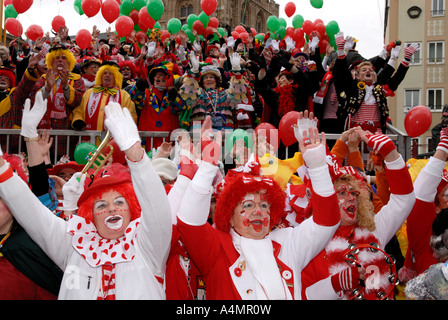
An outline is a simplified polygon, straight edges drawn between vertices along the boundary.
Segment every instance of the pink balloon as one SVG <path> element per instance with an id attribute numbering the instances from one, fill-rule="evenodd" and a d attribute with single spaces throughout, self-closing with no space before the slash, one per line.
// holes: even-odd
<path id="1" fill-rule="evenodd" d="M 115 28 L 118 35 L 118 37 L 122 37 L 129 36 L 132 32 L 134 27 L 134 23 L 132 19 L 130 17 L 126 16 L 121 16 L 116 20 L 115 24 Z"/>
<path id="2" fill-rule="evenodd" d="M 26 12 L 32 5 L 33 4 L 33 0 L 12 0 L 12 3 L 18 14 Z"/>
<path id="3" fill-rule="evenodd" d="M 432 115 L 428 107 L 421 105 L 413 107 L 405 116 L 404 124 L 406 131 L 408 135 L 414 138 L 419 136 L 426 132 L 430 128 L 432 120 Z"/>
<path id="4" fill-rule="evenodd" d="M 100 10 L 102 5 L 101 0 L 82 0 L 81 6 L 84 13 L 87 17 L 92 17 L 96 15 Z"/>
<path id="5" fill-rule="evenodd" d="M 77 33 L 75 39 L 76 43 L 81 49 L 85 49 L 89 47 L 90 43 L 91 43 L 92 37 L 91 33 L 86 29 L 80 29 Z"/>
<path id="6" fill-rule="evenodd" d="M 52 27 L 55 32 L 57 32 L 58 31 L 60 27 L 65 26 L 65 20 L 62 16 L 58 15 L 54 17 L 52 21 Z"/>
<path id="7" fill-rule="evenodd" d="M 5 22 L 5 28 L 8 32 L 14 36 L 18 37 L 22 35 L 23 31 L 23 28 L 21 24 L 17 19 L 13 18 L 8 18 Z"/>
<path id="8" fill-rule="evenodd" d="M 34 41 L 39 38 L 43 37 L 44 33 L 43 29 L 39 25 L 33 24 L 28 27 L 26 31 L 26 36 L 33 41 Z"/>
<path id="9" fill-rule="evenodd" d="M 120 13 L 120 7 L 116 0 L 105 0 L 101 7 L 101 13 L 104 18 L 108 23 L 112 23 L 113 22 L 119 17 Z"/>

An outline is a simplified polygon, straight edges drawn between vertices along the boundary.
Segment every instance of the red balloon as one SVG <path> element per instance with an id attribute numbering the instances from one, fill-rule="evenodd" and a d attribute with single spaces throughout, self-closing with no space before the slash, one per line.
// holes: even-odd
<path id="1" fill-rule="evenodd" d="M 235 30 L 231 32 L 231 35 L 235 40 L 239 38 L 240 36 L 240 34 L 236 31 Z"/>
<path id="2" fill-rule="evenodd" d="M 249 35 L 249 33 L 245 31 L 245 32 L 240 33 L 239 35 L 241 40 L 245 43 L 247 43 L 247 39 Z"/>
<path id="3" fill-rule="evenodd" d="M 170 36 L 170 34 L 168 30 L 162 30 L 161 33 L 161 38 L 163 42 L 164 40 L 169 38 Z"/>
<path id="4" fill-rule="evenodd" d="M 217 0 L 201 0 L 201 7 L 204 12 L 207 16 L 211 16 L 212 13 L 216 10 L 217 6 Z"/>
<path id="5" fill-rule="evenodd" d="M 12 0 L 4 0 L 3 5 L 4 3 L 4 7 L 9 6 L 7 5 L 12 4 Z"/>
<path id="6" fill-rule="evenodd" d="M 239 33 L 239 34 L 243 32 L 247 32 L 245 28 L 243 26 L 239 25 L 237 26 L 236 26 L 234 30 L 238 33 Z"/>
<path id="7" fill-rule="evenodd" d="M 301 41 L 304 37 L 304 33 L 303 29 L 299 28 L 297 29 L 295 29 L 295 30 L 292 37 L 295 42 L 297 43 Z"/>
<path id="8" fill-rule="evenodd" d="M 96 15 L 100 10 L 102 5 L 101 0 L 82 0 L 81 6 L 84 13 L 88 17 L 92 17 Z"/>
<path id="9" fill-rule="evenodd" d="M 62 16 L 58 15 L 54 17 L 52 21 L 52 27 L 55 32 L 57 32 L 61 26 L 62 27 L 65 26 L 65 20 Z"/>
<path id="10" fill-rule="evenodd" d="M 305 20 L 303 23 L 302 28 L 305 33 L 305 34 L 310 35 L 311 31 L 312 32 L 314 28 L 313 22 L 312 22 L 309 20 Z"/>
<path id="11" fill-rule="evenodd" d="M 413 107 L 406 115 L 404 122 L 405 129 L 408 135 L 414 138 L 419 136 L 426 132 L 430 128 L 432 120 L 432 115 L 428 107 L 421 105 Z"/>
<path id="12" fill-rule="evenodd" d="M 285 12 L 288 17 L 292 17 L 290 16 L 294 15 L 295 11 L 296 11 L 296 7 L 294 3 L 292 2 L 288 2 L 285 6 Z"/>
<path id="13" fill-rule="evenodd" d="M 206 26 L 213 28 L 218 28 L 219 24 L 219 20 L 215 17 L 211 17 L 209 23 L 208 21 L 208 25 Z"/>
<path id="14" fill-rule="evenodd" d="M 279 143 L 279 135 L 278 131 L 276 127 L 269 123 L 263 122 L 258 125 L 254 130 L 256 135 L 263 135 L 266 137 L 266 141 L 273 146 L 275 151 L 279 150 L 278 149 Z"/>
<path id="15" fill-rule="evenodd" d="M 8 32 L 14 36 L 18 37 L 22 35 L 23 31 L 23 28 L 21 24 L 17 19 L 13 18 L 8 18 L 5 22 L 5 28 Z"/>
<path id="16" fill-rule="evenodd" d="M 102 15 L 107 22 L 110 23 L 114 22 L 119 16 L 120 14 L 120 7 L 116 0 L 107 0 L 102 4 L 101 9 L 101 11 Z"/>
<path id="17" fill-rule="evenodd" d="M 154 26 L 156 21 L 151 17 L 147 11 L 147 7 L 145 6 L 139 10 L 139 25 L 143 31 L 145 27 L 146 31 L 148 29 L 152 29 Z M 143 29 L 142 27 L 142 26 L 144 27 Z"/>
<path id="18" fill-rule="evenodd" d="M 257 31 L 253 28 L 250 28 L 251 32 L 252 32 L 253 36 L 257 35 Z"/>
<path id="19" fill-rule="evenodd" d="M 119 37 L 123 37 L 128 36 L 132 33 L 134 27 L 134 23 L 133 21 L 130 17 L 126 16 L 121 16 L 116 20 L 115 24 L 115 28 Z"/>
<path id="20" fill-rule="evenodd" d="M 279 126 L 279 134 L 280 138 L 284 145 L 288 147 L 289 146 L 296 142 L 297 142 L 297 140 L 294 134 L 294 125 L 297 125 L 297 121 L 299 114 L 299 112 L 295 111 L 290 111 L 284 115 L 280 121 Z"/>
<path id="21" fill-rule="evenodd" d="M 203 35 L 206 39 L 209 35 L 210 36 L 214 34 L 213 30 L 214 29 L 210 27 L 206 27 L 203 32 Z"/>
<path id="22" fill-rule="evenodd" d="M 12 0 L 12 3 L 18 14 L 26 12 L 32 5 L 33 4 L 33 0 Z"/>
<path id="23" fill-rule="evenodd" d="M 86 29 L 80 29 L 77 33 L 75 39 L 76 43 L 81 49 L 85 49 L 89 47 L 90 43 L 91 43 L 92 37 L 91 33 Z"/>
<path id="24" fill-rule="evenodd" d="M 43 29 L 39 25 L 33 24 L 28 27 L 26 31 L 26 36 L 33 41 L 35 41 L 39 38 L 43 37 L 44 33 Z"/>
<path id="25" fill-rule="evenodd" d="M 204 29 L 204 27 L 201 21 L 200 20 L 196 20 L 196 22 L 195 20 L 192 26 L 192 29 L 195 30 L 198 35 L 203 33 Z"/>
<path id="26" fill-rule="evenodd" d="M 318 32 L 320 36 L 322 36 L 326 33 L 326 28 L 324 24 L 323 23 L 319 23 L 315 25 L 314 26 L 314 30 Z M 321 38 L 323 37 L 319 37 Z"/>
<path id="27" fill-rule="evenodd" d="M 139 11 L 138 11 L 134 9 L 129 13 L 129 17 L 133 20 L 134 24 L 134 25 L 138 25 L 139 21 Z"/>

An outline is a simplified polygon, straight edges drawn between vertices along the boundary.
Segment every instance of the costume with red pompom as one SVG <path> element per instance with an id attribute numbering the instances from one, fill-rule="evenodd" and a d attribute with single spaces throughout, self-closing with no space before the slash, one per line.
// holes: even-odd
<path id="1" fill-rule="evenodd" d="M 285 193 L 273 179 L 261 176 L 259 163 L 253 158 L 244 166 L 229 172 L 226 176 L 224 186 L 219 194 L 214 217 L 215 229 L 207 221 L 211 192 L 210 185 L 218 168 L 208 163 L 201 164 L 186 193 L 178 214 L 178 228 L 182 241 L 199 270 L 204 275 L 207 286 L 207 299 L 301 299 L 301 285 L 300 272 L 308 262 L 324 245 L 336 228 L 339 219 L 338 215 L 328 215 L 328 208 L 337 208 L 336 194 L 325 196 L 315 195 L 315 216 L 296 228 L 275 228 L 284 216 Z M 270 205 L 270 228 L 273 229 L 264 239 L 256 240 L 239 235 L 233 228 L 230 221 L 238 204 L 242 201 L 245 195 L 262 192 Z"/>

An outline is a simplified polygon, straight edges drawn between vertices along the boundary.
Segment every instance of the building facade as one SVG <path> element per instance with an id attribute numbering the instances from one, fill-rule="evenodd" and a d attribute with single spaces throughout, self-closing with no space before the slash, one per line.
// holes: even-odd
<path id="1" fill-rule="evenodd" d="M 417 139 L 419 154 L 430 152 L 431 129 L 441 121 L 442 111 L 444 104 L 448 103 L 448 65 L 446 59 L 446 41 L 448 33 L 448 26 L 446 12 L 446 0 L 386 0 L 386 26 L 385 33 L 386 43 L 396 40 L 402 40 L 403 47 L 417 41 L 422 49 L 413 56 L 407 75 L 399 87 L 394 98 L 389 99 L 390 115 L 394 126 L 405 132 L 404 121 L 407 112 L 413 107 L 419 105 L 424 105 L 430 108 L 432 115 L 432 123 L 429 130 Z"/>
<path id="2" fill-rule="evenodd" d="M 212 15 L 218 19 L 220 23 L 220 27 L 226 28 L 228 30 L 233 30 L 238 24 L 245 24 L 246 26 L 255 28 L 259 32 L 267 32 L 266 22 L 268 17 L 272 15 L 279 16 L 279 5 L 273 0 L 217 0 L 217 8 Z M 166 26 L 167 21 L 174 17 L 179 18 L 183 24 L 187 22 L 187 17 L 191 14 L 198 14 L 202 11 L 201 6 L 201 0 L 163 0 L 165 7 L 164 13 L 160 22 L 162 26 Z"/>

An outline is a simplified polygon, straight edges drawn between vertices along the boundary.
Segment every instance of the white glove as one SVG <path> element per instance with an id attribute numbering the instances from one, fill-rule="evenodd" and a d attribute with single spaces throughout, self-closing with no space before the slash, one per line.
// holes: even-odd
<path id="1" fill-rule="evenodd" d="M 320 167 L 324 167 L 326 164 L 326 150 L 325 145 L 321 144 L 316 147 L 311 149 L 307 149 L 302 155 L 303 158 L 308 169 L 312 169 Z"/>
<path id="2" fill-rule="evenodd" d="M 151 58 L 153 58 L 155 54 L 156 46 L 156 42 L 153 42 L 153 41 L 149 43 L 147 49 L 147 56 Z"/>
<path id="3" fill-rule="evenodd" d="M 234 36 L 231 36 L 227 38 L 227 46 L 229 47 L 233 47 L 235 43 L 235 41 L 233 37 Z"/>
<path id="4" fill-rule="evenodd" d="M 346 40 L 344 46 L 344 50 L 347 52 L 352 49 L 353 49 L 355 42 L 353 37 L 349 36 L 347 36 L 345 40 Z"/>
<path id="5" fill-rule="evenodd" d="M 318 123 L 316 119 L 302 118 L 297 120 L 297 126 L 295 126 L 293 127 L 294 131 L 294 134 L 298 142 L 300 140 L 298 139 L 303 139 L 303 131 L 308 131 L 309 128 L 317 128 L 317 123 Z"/>
<path id="6" fill-rule="evenodd" d="M 225 42 L 220 48 L 219 50 L 221 55 L 225 55 L 226 53 L 227 46 Z"/>
<path id="7" fill-rule="evenodd" d="M 314 52 L 319 43 L 319 38 L 317 37 L 313 37 L 309 45 L 310 50 L 312 50 Z"/>
<path id="8" fill-rule="evenodd" d="M 181 45 L 180 44 L 177 50 L 177 56 L 179 57 L 180 61 L 185 61 L 186 59 L 186 57 L 185 48 Z"/>
<path id="9" fill-rule="evenodd" d="M 265 47 L 266 49 L 270 48 L 270 47 L 272 44 L 273 39 L 272 38 L 268 38 L 265 43 Z"/>
<path id="10" fill-rule="evenodd" d="M 74 211 L 78 209 L 77 203 L 79 198 L 84 191 L 84 183 L 87 176 L 81 172 L 77 172 L 62 186 L 63 198 L 63 211 Z"/>
<path id="11" fill-rule="evenodd" d="M 47 110 L 47 100 L 43 99 L 42 93 L 40 90 L 36 93 L 34 105 L 30 111 L 30 103 L 31 105 L 30 99 L 26 99 L 23 112 L 21 128 L 21 136 L 28 138 L 34 138 L 38 137 L 37 128 L 39 123 L 45 114 Z"/>
<path id="12" fill-rule="evenodd" d="M 286 48 L 286 52 L 290 52 L 294 49 L 296 44 L 294 40 L 290 37 L 289 36 L 285 38 Z"/>
<path id="13" fill-rule="evenodd" d="M 279 42 L 276 40 L 272 40 L 272 42 L 271 43 L 273 52 L 279 51 Z"/>
<path id="14" fill-rule="evenodd" d="M 194 51 L 201 51 L 202 49 L 201 45 L 195 40 L 193 44 L 193 47 Z"/>
<path id="15" fill-rule="evenodd" d="M 386 47 L 383 47 L 379 55 L 379 57 L 383 59 L 384 60 L 386 60 L 388 56 L 388 51 L 387 53 Z"/>
<path id="16" fill-rule="evenodd" d="M 122 108 L 121 105 L 115 102 L 110 102 L 105 108 L 105 125 L 112 135 L 115 141 L 118 145 L 121 151 L 125 151 L 131 147 L 137 142 L 141 141 L 137 126 L 134 121 L 128 109 L 126 108 Z"/>
<path id="17" fill-rule="evenodd" d="M 231 67 L 232 65 L 232 70 L 239 70 L 241 69 L 240 65 L 241 61 L 241 58 L 239 54 L 240 53 L 234 52 L 230 55 Z"/>
<path id="18" fill-rule="evenodd" d="M 391 49 L 390 55 L 390 59 L 396 60 L 399 56 L 401 51 L 401 46 L 395 46 L 395 47 Z"/>
<path id="19" fill-rule="evenodd" d="M 191 66 L 191 71 L 195 73 L 199 72 L 199 60 L 197 56 L 193 53 L 191 54 L 190 55 L 190 59 L 192 67 Z"/>

